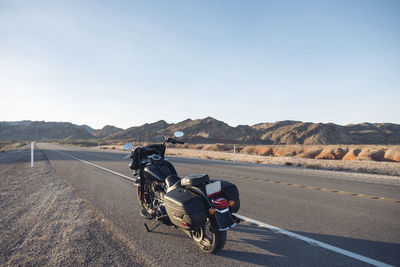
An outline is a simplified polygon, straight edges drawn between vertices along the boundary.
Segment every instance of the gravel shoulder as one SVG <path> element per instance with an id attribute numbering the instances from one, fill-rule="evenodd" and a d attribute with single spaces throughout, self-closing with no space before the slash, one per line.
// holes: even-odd
<path id="1" fill-rule="evenodd" d="M 59 177 L 49 162 L 38 149 L 35 154 L 35 167 L 30 169 L 30 151 L 21 149 L 0 153 L 0 265 L 24 266 L 28 265 L 43 266 L 85 265 L 92 266 L 104 265 L 127 266 L 142 266 L 147 265 L 127 242 L 112 230 L 112 227 L 82 200 L 74 192 L 68 184 Z"/>

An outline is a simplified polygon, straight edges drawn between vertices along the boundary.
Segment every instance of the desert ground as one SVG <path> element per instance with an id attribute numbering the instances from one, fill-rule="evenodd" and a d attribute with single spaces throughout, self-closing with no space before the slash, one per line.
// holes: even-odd
<path id="1" fill-rule="evenodd" d="M 301 167 L 316 169 L 324 169 L 342 171 L 346 171 L 396 176 L 400 176 L 400 146 L 396 145 L 390 145 L 386 146 L 380 145 L 282 145 L 260 146 L 235 146 L 235 158 L 233 155 L 233 145 L 217 144 L 203 144 L 191 145 L 185 144 L 183 145 L 169 145 L 166 151 L 167 155 L 173 155 L 187 157 L 245 162 L 274 165 Z M 121 144 L 99 146 L 100 149 L 123 150 Z"/>
<path id="2" fill-rule="evenodd" d="M 34 168 L 30 168 L 30 150 L 20 148 L 0 153 L 0 266 L 74 266 L 78 265 L 93 266 L 105 265 L 130 266 L 141 266 L 146 265 L 123 239 L 111 229 L 106 220 L 87 203 L 76 194 L 63 178 L 59 177 L 45 156 L 38 149 L 35 154 L 36 160 Z"/>

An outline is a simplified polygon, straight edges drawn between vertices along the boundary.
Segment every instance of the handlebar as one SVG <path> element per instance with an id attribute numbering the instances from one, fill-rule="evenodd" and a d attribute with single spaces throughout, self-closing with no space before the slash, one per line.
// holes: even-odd
<path id="1" fill-rule="evenodd" d="M 164 145 L 167 143 L 177 144 L 175 143 L 179 144 L 184 144 L 184 143 L 183 141 L 179 141 L 173 138 L 169 138 L 163 142 L 163 146 Z"/>
<path id="2" fill-rule="evenodd" d="M 161 144 L 154 144 L 143 147 L 138 147 L 133 150 L 129 153 L 128 157 L 132 159 L 132 161 L 130 165 L 131 169 L 136 170 L 141 166 L 141 160 L 148 157 L 149 155 L 153 154 L 157 154 L 161 156 L 164 160 L 164 156 L 166 147 L 166 143 L 179 144 L 184 144 L 184 142 L 183 141 L 179 141 L 173 138 L 169 138 L 166 140 Z"/>

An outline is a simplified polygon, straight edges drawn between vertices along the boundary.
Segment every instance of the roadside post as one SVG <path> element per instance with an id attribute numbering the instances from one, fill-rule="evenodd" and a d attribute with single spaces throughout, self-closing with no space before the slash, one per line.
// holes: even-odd
<path id="1" fill-rule="evenodd" d="M 31 142 L 31 167 L 34 167 L 34 142 Z"/>
<path id="2" fill-rule="evenodd" d="M 235 162 L 236 146 L 234 144 L 233 157 L 233 162 Z"/>

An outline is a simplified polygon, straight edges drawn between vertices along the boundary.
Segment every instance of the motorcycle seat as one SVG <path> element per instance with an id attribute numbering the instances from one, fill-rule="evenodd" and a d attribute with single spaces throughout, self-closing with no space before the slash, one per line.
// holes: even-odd
<path id="1" fill-rule="evenodd" d="M 167 188 L 168 188 L 176 184 L 177 182 L 181 180 L 181 178 L 179 176 L 175 175 L 169 175 L 165 180 L 165 181 Z"/>
<path id="2" fill-rule="evenodd" d="M 168 192 L 173 190 L 181 186 L 180 184 L 181 178 L 179 176 L 175 175 L 169 175 L 165 180 L 165 181 L 167 188 L 166 192 L 168 193 Z"/>
<path id="3" fill-rule="evenodd" d="M 184 186 L 197 186 L 211 182 L 210 181 L 210 179 L 208 175 L 206 174 L 190 174 L 192 175 L 185 176 L 185 177 L 181 179 L 181 185 Z"/>

